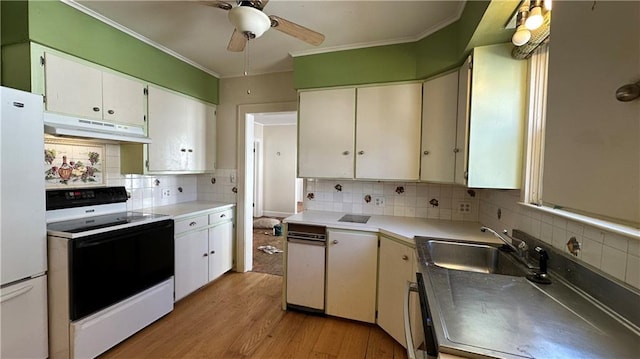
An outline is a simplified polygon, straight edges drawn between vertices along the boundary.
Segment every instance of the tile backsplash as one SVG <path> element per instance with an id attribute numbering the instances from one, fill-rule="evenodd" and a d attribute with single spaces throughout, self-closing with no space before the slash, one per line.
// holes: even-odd
<path id="1" fill-rule="evenodd" d="M 202 200 L 231 203 L 237 203 L 236 185 L 237 170 L 220 169 L 211 174 L 189 175 L 136 175 L 120 173 L 120 145 L 106 144 L 106 158 L 105 185 L 110 186 L 125 186 L 131 197 L 127 203 L 128 210 L 137 210 L 150 207 L 166 205 L 189 201 Z M 168 191 L 169 195 L 162 195 Z"/>
<path id="2" fill-rule="evenodd" d="M 481 223 L 497 230 L 508 229 L 518 229 L 545 242 L 568 254 L 567 243 L 574 236 L 581 246 L 577 258 L 583 262 L 602 271 L 607 274 L 636 288 L 640 288 L 640 240 L 627 237 L 584 224 L 524 207 L 518 204 L 520 200 L 520 190 L 480 190 L 479 219 Z M 502 216 L 498 218 L 498 210 Z"/>
<path id="3" fill-rule="evenodd" d="M 479 198 L 476 191 L 453 185 L 404 182 L 387 182 L 343 180 L 305 179 L 304 184 L 304 209 L 343 212 L 358 214 L 372 214 L 450 220 L 478 221 L 478 214 Z"/>

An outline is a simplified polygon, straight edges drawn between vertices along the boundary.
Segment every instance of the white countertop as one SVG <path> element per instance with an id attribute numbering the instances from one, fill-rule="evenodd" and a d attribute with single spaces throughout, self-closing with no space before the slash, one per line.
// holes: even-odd
<path id="1" fill-rule="evenodd" d="M 477 222 L 471 222 L 417 218 L 377 215 L 372 215 L 366 224 L 343 222 L 337 221 L 347 213 L 341 212 L 315 211 L 305 211 L 286 218 L 283 222 L 288 223 L 298 223 L 322 225 L 328 228 L 377 232 L 401 240 L 413 243 L 414 236 L 421 236 L 468 241 L 484 242 L 501 244 L 502 242 L 490 233 L 484 233 L 480 231 L 481 224 Z"/>
<path id="2" fill-rule="evenodd" d="M 147 208 L 143 211 L 150 213 L 166 214 L 178 220 L 181 217 L 202 214 L 208 212 L 232 208 L 236 205 L 232 203 L 226 203 L 206 201 L 193 201 L 189 202 L 185 202 L 162 206 Z"/>

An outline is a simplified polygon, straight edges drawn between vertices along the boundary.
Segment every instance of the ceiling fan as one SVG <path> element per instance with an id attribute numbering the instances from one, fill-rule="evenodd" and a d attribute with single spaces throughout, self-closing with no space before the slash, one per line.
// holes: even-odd
<path id="1" fill-rule="evenodd" d="M 228 45 L 227 50 L 234 52 L 242 52 L 246 45 L 247 41 L 259 37 L 271 27 L 272 27 L 284 33 L 316 46 L 321 44 L 324 39 L 324 35 L 312 30 L 277 16 L 273 15 L 267 15 L 263 11 L 269 0 L 258 0 L 246 1 L 238 0 L 236 7 L 224 1 L 201 1 L 205 5 L 215 7 L 228 11 L 228 18 L 235 28 Z"/>

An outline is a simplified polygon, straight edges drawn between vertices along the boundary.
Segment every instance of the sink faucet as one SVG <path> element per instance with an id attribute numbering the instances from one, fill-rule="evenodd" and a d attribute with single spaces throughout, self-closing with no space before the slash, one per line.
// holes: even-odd
<path id="1" fill-rule="evenodd" d="M 483 226 L 480 231 L 484 232 L 488 231 L 493 234 L 498 238 L 506 245 L 517 254 L 516 258 L 517 258 L 530 269 L 534 267 L 527 261 L 528 253 L 528 245 L 523 241 L 518 241 L 520 242 L 517 247 L 510 242 L 497 232 L 489 227 Z M 503 230 L 503 234 L 510 237 L 507 230 Z"/>

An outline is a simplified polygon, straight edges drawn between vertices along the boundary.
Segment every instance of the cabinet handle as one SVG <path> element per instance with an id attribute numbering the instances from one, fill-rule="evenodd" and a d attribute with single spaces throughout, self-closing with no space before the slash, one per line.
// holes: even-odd
<path id="1" fill-rule="evenodd" d="M 197 225 L 197 222 L 194 221 L 190 223 L 189 226 L 193 227 L 193 226 Z"/>
<path id="2" fill-rule="evenodd" d="M 204 252 L 203 257 L 207 257 L 208 255 L 209 254 L 205 253 Z"/>
<path id="3" fill-rule="evenodd" d="M 211 254 L 215 254 L 215 250 L 214 250 L 209 253 Z"/>
<path id="4" fill-rule="evenodd" d="M 193 151 L 193 149 L 188 149 L 188 152 L 192 153 Z"/>
<path id="5" fill-rule="evenodd" d="M 222 218 L 226 217 L 226 214 L 222 214 L 221 213 L 220 218 Z"/>
<path id="6" fill-rule="evenodd" d="M 116 112 L 114 110 L 110 110 L 106 111 L 109 112 L 107 113 L 112 115 Z"/>
<path id="7" fill-rule="evenodd" d="M 100 110 L 100 108 L 98 107 L 93 107 L 93 111 L 95 112 L 99 112 Z"/>
<path id="8" fill-rule="evenodd" d="M 427 150 L 426 150 L 422 153 L 425 155 L 429 155 L 430 152 Z"/>
<path id="9" fill-rule="evenodd" d="M 364 154 L 364 150 L 363 152 L 362 150 L 358 152 L 358 155 L 363 155 Z"/>
<path id="10" fill-rule="evenodd" d="M 186 152 L 186 149 L 183 148 L 179 150 L 182 152 Z"/>
<path id="11" fill-rule="evenodd" d="M 340 242 L 337 240 L 333 240 L 332 242 L 333 244 L 337 244 Z"/>
<path id="12" fill-rule="evenodd" d="M 460 150 L 458 148 L 454 148 L 453 151 L 454 153 L 458 153 Z"/>
<path id="13" fill-rule="evenodd" d="M 406 261 L 410 258 L 406 255 L 403 255 L 402 258 L 402 260 Z"/>
<path id="14" fill-rule="evenodd" d="M 342 154 L 345 155 L 345 156 L 350 154 L 350 151 L 343 151 Z"/>

